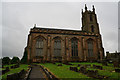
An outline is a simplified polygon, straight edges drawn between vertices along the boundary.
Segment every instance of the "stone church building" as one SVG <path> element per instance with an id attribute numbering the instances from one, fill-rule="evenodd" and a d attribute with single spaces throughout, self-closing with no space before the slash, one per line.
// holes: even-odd
<path id="1" fill-rule="evenodd" d="M 97 21 L 97 17 L 95 13 L 95 9 L 93 5 L 93 11 L 87 9 L 86 4 L 85 7 L 85 11 L 82 10 L 82 30 L 72 30 L 60 29 L 46 28 L 42 28 L 35 26 L 32 28 L 31 29 L 29 34 L 28 37 L 27 47 L 25 48 L 27 52 L 28 56 L 28 60 L 30 60 L 33 62 L 40 62 L 45 61 L 50 62 L 59 61 L 63 62 L 68 61 L 81 61 L 102 60 L 104 56 L 104 49 L 102 45 L 102 41 L 101 36 L 99 29 L 99 25 Z"/>

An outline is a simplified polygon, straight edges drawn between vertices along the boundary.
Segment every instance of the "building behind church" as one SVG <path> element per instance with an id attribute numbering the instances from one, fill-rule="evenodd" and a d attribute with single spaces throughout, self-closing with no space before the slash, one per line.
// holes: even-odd
<path id="1" fill-rule="evenodd" d="M 72 30 L 60 29 L 46 28 L 42 28 L 35 26 L 33 28 L 32 27 L 28 36 L 28 40 L 26 49 L 28 54 L 28 61 L 30 60 L 33 62 L 40 62 L 44 61 L 51 62 L 57 61 L 61 62 L 70 61 L 90 61 L 94 60 L 94 61 L 98 60 L 102 60 L 104 57 L 104 49 L 102 45 L 102 41 L 101 36 L 99 29 L 99 25 L 97 21 L 97 17 L 95 13 L 95 9 L 93 5 L 93 11 L 89 10 L 87 10 L 87 6 L 85 4 L 85 11 L 82 10 L 82 30 Z"/>

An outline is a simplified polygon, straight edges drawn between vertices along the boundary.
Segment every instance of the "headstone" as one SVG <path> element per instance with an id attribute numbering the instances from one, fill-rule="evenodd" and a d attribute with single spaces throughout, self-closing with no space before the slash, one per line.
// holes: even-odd
<path id="1" fill-rule="evenodd" d="M 8 74 L 7 76 L 7 80 L 20 80 L 20 77 L 18 73 L 13 73 L 15 74 Z"/>
<path id="2" fill-rule="evenodd" d="M 15 66 L 11 66 L 11 69 L 15 68 L 13 67 Z"/>
<path id="3" fill-rule="evenodd" d="M 102 65 L 104 66 L 108 66 L 108 65 L 107 61 L 103 60 L 105 61 L 102 61 Z"/>
<path id="4" fill-rule="evenodd" d="M 5 74 L 6 72 L 6 70 L 2 70 L 2 74 Z"/>
<path id="5" fill-rule="evenodd" d="M 71 63 L 67 62 L 68 63 L 63 63 L 66 65 L 73 65 Z"/>
<path id="6" fill-rule="evenodd" d="M 84 65 L 86 68 L 90 68 L 92 66 L 90 64 L 86 64 Z"/>
<path id="7" fill-rule="evenodd" d="M 78 64 L 78 67 L 82 66 L 80 65 L 82 64 Z"/>
<path id="8" fill-rule="evenodd" d="M 119 62 L 118 61 L 114 61 L 113 63 L 114 67 L 119 67 Z"/>
<path id="9" fill-rule="evenodd" d="M 103 69 L 102 66 L 98 65 L 93 65 L 93 69 L 94 68 L 102 70 Z"/>
<path id="10" fill-rule="evenodd" d="M 58 64 L 57 66 L 62 66 L 62 64 Z"/>
<path id="11" fill-rule="evenodd" d="M 55 64 L 55 62 L 51 62 L 54 64 Z"/>
<path id="12" fill-rule="evenodd" d="M 115 73 L 116 72 L 120 73 L 120 69 L 115 69 Z"/>
<path id="13" fill-rule="evenodd" d="M 9 70 L 9 67 L 6 67 L 6 72 L 10 71 Z"/>
<path id="14" fill-rule="evenodd" d="M 79 71 L 83 73 L 84 75 L 85 73 L 86 75 L 87 71 L 85 66 L 81 66 Z"/>
<path id="15" fill-rule="evenodd" d="M 70 70 L 77 72 L 78 72 L 78 68 L 76 67 L 70 67 Z"/>
<path id="16" fill-rule="evenodd" d="M 96 70 L 88 70 L 87 72 L 88 76 L 93 77 L 97 75 L 98 73 L 98 71 Z"/>

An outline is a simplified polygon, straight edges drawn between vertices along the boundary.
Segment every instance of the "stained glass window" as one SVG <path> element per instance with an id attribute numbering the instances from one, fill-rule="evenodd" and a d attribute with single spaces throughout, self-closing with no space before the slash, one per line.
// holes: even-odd
<path id="1" fill-rule="evenodd" d="M 43 39 L 39 38 L 38 40 L 37 38 L 36 45 L 36 56 L 42 56 L 43 54 Z"/>
<path id="2" fill-rule="evenodd" d="M 55 39 L 54 44 L 54 56 L 57 57 L 61 57 L 61 40 L 59 39 Z"/>
<path id="3" fill-rule="evenodd" d="M 88 40 L 87 44 L 88 42 L 88 57 L 92 57 L 93 55 L 93 41 L 92 40 Z"/>
<path id="4" fill-rule="evenodd" d="M 78 40 L 75 38 L 74 37 L 71 41 L 72 54 L 72 56 L 78 56 Z"/>

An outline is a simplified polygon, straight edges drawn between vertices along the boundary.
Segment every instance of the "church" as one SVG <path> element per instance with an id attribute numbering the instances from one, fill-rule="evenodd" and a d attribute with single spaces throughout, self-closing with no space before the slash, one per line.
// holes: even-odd
<path id="1" fill-rule="evenodd" d="M 69 62 L 86 61 L 93 61 L 102 60 L 104 57 L 104 48 L 103 48 L 101 35 L 99 29 L 99 25 L 97 21 L 97 17 L 96 15 L 94 5 L 92 10 L 88 10 L 86 4 L 85 6 L 85 11 L 83 11 L 83 8 L 81 13 L 82 15 L 82 25 L 81 30 L 71 30 L 63 29 L 45 28 L 41 28 L 36 26 L 36 25 L 32 28 L 30 30 L 28 37 L 27 45 L 25 49 L 27 52 L 28 57 L 28 61 L 37 62 L 67 62 L 65 61 Z"/>

